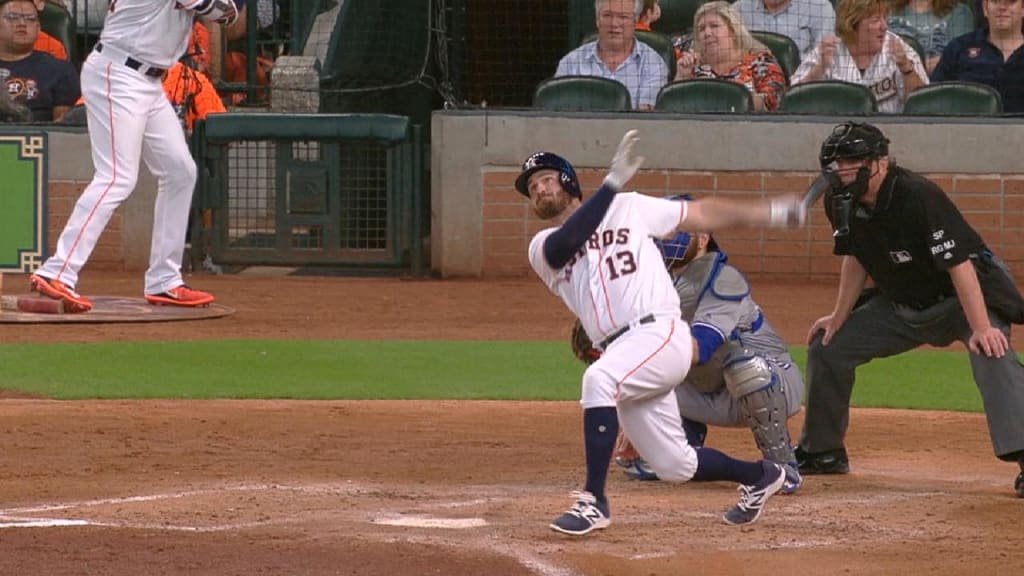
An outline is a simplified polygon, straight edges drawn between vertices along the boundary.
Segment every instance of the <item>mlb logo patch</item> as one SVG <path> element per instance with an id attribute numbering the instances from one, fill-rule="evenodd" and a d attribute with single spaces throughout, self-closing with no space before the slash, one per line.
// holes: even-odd
<path id="1" fill-rule="evenodd" d="M 967 56 L 970 58 L 977 58 L 980 54 L 981 50 L 977 47 L 972 47 L 967 50 Z"/>

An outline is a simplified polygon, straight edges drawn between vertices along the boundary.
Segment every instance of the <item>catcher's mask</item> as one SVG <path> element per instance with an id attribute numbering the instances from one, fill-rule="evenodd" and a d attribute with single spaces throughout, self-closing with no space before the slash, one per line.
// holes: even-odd
<path id="1" fill-rule="evenodd" d="M 528 181 L 531 175 L 540 170 L 549 169 L 558 171 L 560 175 L 560 183 L 567 193 L 576 198 L 582 198 L 580 186 L 575 170 L 567 160 L 553 153 L 541 151 L 531 155 L 523 162 L 521 174 L 516 178 L 515 187 L 518 192 L 529 198 Z"/>
<path id="2" fill-rule="evenodd" d="M 695 257 L 697 248 L 695 241 L 695 236 L 687 232 L 677 232 L 674 236 L 664 239 L 653 239 L 661 252 L 666 266 L 669 269 L 689 263 Z M 713 237 L 709 235 L 706 251 L 719 251 L 719 247 Z M 693 197 L 687 194 L 666 197 L 665 199 L 681 201 L 693 201 Z"/>
<path id="3" fill-rule="evenodd" d="M 819 157 L 822 173 L 830 183 L 829 199 L 833 210 L 834 236 L 844 236 L 849 233 L 849 217 L 857 200 L 867 192 L 871 173 L 871 166 L 863 166 L 858 169 L 855 179 L 848 184 L 844 184 L 838 174 L 838 159 L 861 159 L 874 160 L 887 155 L 889 141 L 878 128 L 870 124 L 849 121 L 835 126 L 829 137 L 823 142 Z"/>

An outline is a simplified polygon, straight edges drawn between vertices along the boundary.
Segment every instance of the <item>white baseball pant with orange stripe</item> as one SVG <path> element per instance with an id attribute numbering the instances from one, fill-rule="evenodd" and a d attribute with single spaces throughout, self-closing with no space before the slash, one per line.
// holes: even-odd
<path id="1" fill-rule="evenodd" d="M 81 87 L 86 108 L 95 175 L 79 199 L 57 243 L 55 254 L 35 273 L 73 286 L 77 285 L 79 272 L 91 255 L 101 234 L 118 206 L 132 193 L 136 185 L 141 158 L 158 181 L 149 266 L 145 276 L 144 294 L 159 294 L 182 285 L 181 267 L 191 202 L 197 171 L 180 124 L 163 90 L 160 78 L 150 77 L 125 65 L 123 55 L 106 47 L 103 52 L 92 52 L 83 65 L 81 76 Z"/>

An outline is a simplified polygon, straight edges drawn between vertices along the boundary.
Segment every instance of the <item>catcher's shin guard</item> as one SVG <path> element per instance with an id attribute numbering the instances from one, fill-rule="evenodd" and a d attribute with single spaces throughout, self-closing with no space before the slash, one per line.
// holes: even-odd
<path id="1" fill-rule="evenodd" d="M 796 461 L 786 423 L 789 414 L 787 398 L 780 379 L 766 359 L 741 348 L 737 345 L 725 360 L 724 374 L 727 387 L 750 426 L 756 443 L 765 458 L 785 466 L 794 465 Z"/>

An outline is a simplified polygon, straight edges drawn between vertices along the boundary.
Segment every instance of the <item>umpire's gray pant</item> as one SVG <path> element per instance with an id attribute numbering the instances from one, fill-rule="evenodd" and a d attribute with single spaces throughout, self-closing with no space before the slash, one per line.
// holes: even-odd
<path id="1" fill-rule="evenodd" d="M 806 412 L 800 444 L 804 451 L 813 453 L 842 448 L 849 421 L 849 406 L 857 367 L 876 358 L 892 356 L 924 345 L 947 346 L 958 340 L 966 344 L 971 334 L 971 329 L 957 299 L 952 297 L 922 312 L 896 306 L 885 296 L 878 294 L 852 312 L 827 347 L 821 344 L 822 331 L 815 335 L 808 350 Z M 981 394 L 995 455 L 1005 460 L 1018 460 L 1018 451 L 1024 450 L 1024 367 L 1011 347 L 1002 358 L 991 358 L 970 352 L 970 361 L 974 379 Z M 989 311 L 990 322 L 1010 338 L 1009 325 Z"/>

